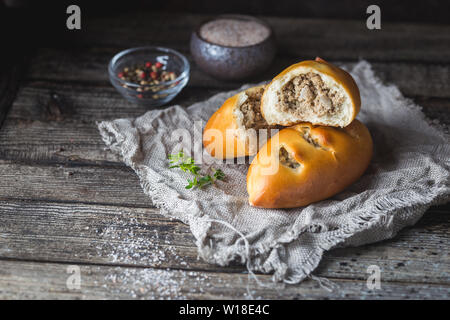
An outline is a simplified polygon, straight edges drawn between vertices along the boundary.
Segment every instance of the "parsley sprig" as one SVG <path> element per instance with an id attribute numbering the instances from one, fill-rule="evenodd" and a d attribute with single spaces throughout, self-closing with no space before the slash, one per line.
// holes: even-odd
<path id="1" fill-rule="evenodd" d="M 183 151 L 178 152 L 180 153 L 168 155 L 169 163 L 170 164 L 169 169 L 178 168 L 185 172 L 189 172 L 194 175 L 193 179 L 188 179 L 188 185 L 184 188 L 191 189 L 196 187 L 200 189 L 207 185 L 212 184 L 217 180 L 224 180 L 225 176 L 224 172 L 219 169 L 213 169 L 213 175 L 200 175 L 200 167 L 195 164 L 193 158 L 186 156 Z"/>

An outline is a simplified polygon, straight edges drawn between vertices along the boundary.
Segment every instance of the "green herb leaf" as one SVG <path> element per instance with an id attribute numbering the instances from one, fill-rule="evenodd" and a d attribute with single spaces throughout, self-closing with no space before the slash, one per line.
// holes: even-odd
<path id="1" fill-rule="evenodd" d="M 194 163 L 194 159 L 190 157 L 185 156 L 183 151 L 181 151 L 176 154 L 168 155 L 169 163 L 170 164 L 169 169 L 175 168 L 179 168 L 184 172 L 189 172 L 194 175 L 193 180 L 188 179 L 188 185 L 184 188 L 189 189 L 196 187 L 200 189 L 207 185 L 212 184 L 217 180 L 224 180 L 225 176 L 224 172 L 218 168 L 217 170 L 213 169 L 214 172 L 212 177 L 209 175 L 201 175 L 200 172 L 201 168 Z"/>
<path id="2" fill-rule="evenodd" d="M 198 187 L 200 188 L 204 187 L 204 186 L 212 183 L 213 182 L 213 178 L 212 180 L 211 176 L 207 175 L 202 177 L 198 180 Z"/>
<path id="3" fill-rule="evenodd" d="M 221 169 L 216 169 L 218 170 L 215 170 L 214 174 L 214 178 L 218 180 L 223 180 L 225 178 L 225 174 L 224 173 Z"/>
<path id="4" fill-rule="evenodd" d="M 184 188 L 188 189 L 190 189 L 194 186 L 194 182 L 193 181 L 188 179 L 188 183 L 190 183 Z"/>

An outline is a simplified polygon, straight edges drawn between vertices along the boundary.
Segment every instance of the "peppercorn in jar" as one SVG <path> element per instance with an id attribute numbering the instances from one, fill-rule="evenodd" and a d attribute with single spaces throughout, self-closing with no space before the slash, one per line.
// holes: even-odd
<path id="1" fill-rule="evenodd" d="M 172 71 L 165 70 L 165 65 L 160 62 L 152 62 L 148 61 L 140 64 L 135 64 L 124 68 L 117 74 L 119 78 L 129 83 L 138 84 L 139 86 L 135 87 L 134 85 L 133 88 L 138 92 L 142 92 L 151 91 L 155 92 L 162 89 L 154 85 L 164 84 L 166 82 L 172 81 L 176 79 L 177 75 Z M 131 88 L 126 83 L 121 85 L 126 88 Z M 138 98 L 142 98 L 142 95 L 138 95 Z M 160 98 L 159 94 L 158 96 L 153 97 L 156 98 Z M 175 83 L 170 86 L 177 85 Z"/>

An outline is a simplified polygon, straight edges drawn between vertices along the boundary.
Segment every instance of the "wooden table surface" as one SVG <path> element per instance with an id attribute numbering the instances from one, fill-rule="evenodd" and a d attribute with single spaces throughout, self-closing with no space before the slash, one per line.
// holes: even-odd
<path id="1" fill-rule="evenodd" d="M 450 297 L 449 218 L 450 205 L 432 207 L 415 226 L 402 230 L 394 239 L 360 247 L 333 250 L 327 253 L 314 275 L 330 279 L 337 286 L 333 291 L 326 290 L 316 281 L 309 279 L 298 285 L 271 284 L 271 275 L 257 275 L 268 286 L 262 287 L 249 280 L 244 267 L 238 264 L 228 267 L 210 265 L 197 258 L 196 247 L 188 226 L 159 215 L 141 189 L 136 175 L 110 152 L 105 150 L 94 121 L 138 116 L 146 112 L 146 108 L 126 102 L 109 83 L 106 70 L 109 59 L 123 48 L 145 45 L 167 46 L 180 51 L 190 59 L 189 42 L 191 30 L 208 16 L 143 13 L 123 13 L 113 17 L 92 19 L 86 24 L 89 28 L 82 48 L 37 48 L 23 63 L 10 65 L 0 76 L 0 299 L 29 298 L 150 298 L 171 299 L 194 298 L 206 299 L 248 298 L 247 285 L 253 298 L 281 299 L 350 298 L 399 298 L 422 299 Z M 316 20 L 265 17 L 275 30 L 278 44 L 278 56 L 268 71 L 253 82 L 269 79 L 291 63 L 320 56 L 335 63 L 352 64 L 361 58 L 369 60 L 382 80 L 397 85 L 403 94 L 423 106 L 425 114 L 432 119 L 437 119 L 448 129 L 450 121 L 450 25 L 442 26 L 396 23 L 384 23 L 379 31 L 366 30 L 365 21 Z M 219 92 L 239 87 L 243 82 L 222 82 L 205 75 L 192 63 L 191 80 L 174 102 L 186 106 Z M 369 290 L 366 285 L 367 269 L 371 264 L 381 267 L 381 290 Z M 72 264 L 80 268 L 81 284 L 79 289 L 70 289 L 66 284 Z"/>

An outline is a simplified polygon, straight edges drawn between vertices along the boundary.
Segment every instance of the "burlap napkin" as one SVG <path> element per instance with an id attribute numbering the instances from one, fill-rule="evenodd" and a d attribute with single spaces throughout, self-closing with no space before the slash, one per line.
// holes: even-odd
<path id="1" fill-rule="evenodd" d="M 246 182 L 247 164 L 232 165 L 221 163 L 211 165 L 223 170 L 227 180 L 201 190 L 185 190 L 187 175 L 179 170 L 168 169 L 167 155 L 182 147 L 187 153 L 201 146 L 201 128 L 212 114 L 226 99 L 240 90 L 218 94 L 205 101 L 187 107 L 173 106 L 163 110 L 150 111 L 135 119 L 121 119 L 97 123 L 105 144 L 113 151 L 121 155 L 125 163 L 137 173 L 144 191 L 161 210 L 161 214 L 179 219 L 188 224 L 196 239 L 199 255 L 208 262 L 226 265 L 236 259 L 245 263 L 250 269 L 274 274 L 274 279 L 296 284 L 309 275 L 318 265 L 324 252 L 338 246 L 356 246 L 393 237 L 400 229 L 414 224 L 430 206 L 448 201 L 450 192 L 449 174 L 450 156 L 449 140 L 440 130 L 429 124 L 419 106 L 404 98 L 396 87 L 384 85 L 374 75 L 369 63 L 361 61 L 350 70 L 361 90 L 362 106 L 358 119 L 367 125 L 373 137 L 375 148 L 373 161 L 364 176 L 343 192 L 329 199 L 301 208 L 286 210 L 270 210 L 250 207 L 247 202 Z M 183 138 L 176 137 L 187 130 Z M 203 170 L 207 170 L 208 165 L 202 164 Z M 190 141 L 196 144 L 193 148 Z"/>

